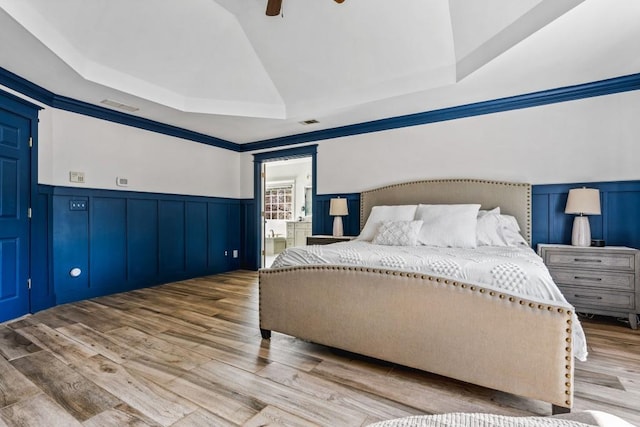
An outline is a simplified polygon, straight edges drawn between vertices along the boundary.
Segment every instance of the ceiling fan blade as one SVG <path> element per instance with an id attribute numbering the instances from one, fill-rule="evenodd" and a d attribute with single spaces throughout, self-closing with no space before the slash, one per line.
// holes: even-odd
<path id="1" fill-rule="evenodd" d="M 266 13 L 267 16 L 276 16 L 280 14 L 281 10 L 282 0 L 268 0 L 267 4 Z"/>

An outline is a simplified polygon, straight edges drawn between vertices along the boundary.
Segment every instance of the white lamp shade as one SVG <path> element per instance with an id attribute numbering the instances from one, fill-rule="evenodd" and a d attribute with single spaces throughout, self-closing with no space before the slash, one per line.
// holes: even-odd
<path id="1" fill-rule="evenodd" d="M 330 201 L 330 216 L 343 216 L 348 215 L 347 199 L 341 198 L 332 198 Z"/>
<path id="2" fill-rule="evenodd" d="M 578 189 L 570 189 L 568 196 L 565 211 L 566 214 L 600 215 L 601 213 L 599 189 L 580 188 Z"/>

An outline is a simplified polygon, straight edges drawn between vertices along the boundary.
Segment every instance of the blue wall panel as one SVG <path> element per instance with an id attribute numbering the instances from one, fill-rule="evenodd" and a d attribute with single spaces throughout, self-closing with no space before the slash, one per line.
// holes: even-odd
<path id="1" fill-rule="evenodd" d="M 251 270 L 257 270 L 259 263 L 257 256 L 258 251 L 257 246 L 257 241 L 259 234 L 257 227 L 258 222 L 257 215 L 257 207 L 254 199 L 243 199 L 240 204 L 240 235 L 242 251 L 242 256 L 240 259 L 240 268 Z"/>
<path id="2" fill-rule="evenodd" d="M 71 301 L 74 295 L 79 295 L 79 299 L 86 298 L 89 294 L 89 238 L 88 211 L 70 211 L 70 200 L 82 200 L 88 203 L 88 197 L 78 197 L 62 196 L 53 198 L 53 254 L 52 258 L 53 268 L 53 279 L 57 302 L 61 303 Z M 73 268 L 79 268 L 83 274 L 77 277 L 71 277 L 70 272 Z"/>
<path id="3" fill-rule="evenodd" d="M 53 266 L 52 261 L 52 228 L 53 224 L 52 207 L 52 188 L 44 186 L 38 186 L 38 191 L 32 202 L 33 214 L 31 226 L 32 239 L 31 252 L 31 276 L 33 284 L 31 292 L 31 311 L 34 312 L 40 311 L 55 305 L 55 294 L 53 285 L 52 274 Z"/>
<path id="4" fill-rule="evenodd" d="M 635 192 L 629 191 L 611 191 L 607 193 L 606 198 L 607 214 L 605 226 L 606 230 L 606 240 L 616 244 L 630 246 L 640 248 L 640 190 Z"/>
<path id="5" fill-rule="evenodd" d="M 186 260 L 187 270 L 196 273 L 200 272 L 204 274 L 207 270 L 208 261 L 207 250 L 208 233 L 207 206 L 207 202 L 186 202 L 186 216 L 185 220 L 186 228 Z"/>
<path id="6" fill-rule="evenodd" d="M 159 205 L 159 250 L 160 274 L 169 276 L 173 275 L 180 276 L 186 269 L 185 248 L 186 238 L 185 231 L 186 227 L 185 218 L 185 203 L 182 201 L 170 201 L 160 200 Z"/>
<path id="7" fill-rule="evenodd" d="M 154 279 L 158 274 L 158 200 L 132 199 L 128 201 L 127 218 L 128 235 L 127 244 L 128 271 L 130 279 L 138 283 L 145 285 L 154 283 Z"/>
<path id="8" fill-rule="evenodd" d="M 223 203 L 208 203 L 208 223 L 216 223 L 217 227 L 209 229 L 208 248 L 208 256 L 209 268 L 215 273 L 226 271 L 226 264 L 229 257 L 228 246 L 228 230 L 229 226 L 228 209 L 227 204 Z"/>
<path id="9" fill-rule="evenodd" d="M 117 291 L 122 289 L 127 279 L 127 240 L 126 217 L 126 201 L 120 198 L 94 197 L 89 207 L 90 217 L 90 270 L 91 274 L 90 281 L 90 287 L 97 292 L 101 290 Z"/>
<path id="10" fill-rule="evenodd" d="M 237 255 L 234 259 L 233 250 L 230 249 L 226 269 L 236 270 L 241 267 L 240 259 L 243 255 L 243 251 L 241 249 L 241 209 L 239 203 L 235 203 L 231 204 L 227 204 L 228 209 L 227 248 L 237 248 Z"/>
<path id="11" fill-rule="evenodd" d="M 545 242 L 550 233 L 548 217 L 550 200 L 548 194 L 534 194 L 532 197 L 532 241 L 539 242 Z"/>

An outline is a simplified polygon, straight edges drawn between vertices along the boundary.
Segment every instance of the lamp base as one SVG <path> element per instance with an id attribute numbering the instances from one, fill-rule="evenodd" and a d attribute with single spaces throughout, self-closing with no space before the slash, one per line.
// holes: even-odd
<path id="1" fill-rule="evenodd" d="M 587 247 L 591 245 L 591 239 L 590 226 L 589 221 L 587 216 L 576 216 L 574 219 L 572 234 L 572 240 L 571 242 L 573 246 L 578 246 Z"/>
<path id="2" fill-rule="evenodd" d="M 343 226 L 342 217 L 340 216 L 336 216 L 334 217 L 333 230 L 333 236 L 336 237 L 342 237 L 343 235 Z"/>

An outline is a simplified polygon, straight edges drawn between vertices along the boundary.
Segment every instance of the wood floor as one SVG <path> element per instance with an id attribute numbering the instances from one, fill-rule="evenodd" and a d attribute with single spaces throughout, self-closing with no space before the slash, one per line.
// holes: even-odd
<path id="1" fill-rule="evenodd" d="M 309 425 L 359 426 L 380 420 L 416 414 L 451 412 L 491 412 L 506 415 L 549 415 L 550 405 L 335 350 L 275 333 L 270 341 L 261 340 L 258 329 L 257 274 L 243 271 L 179 282 L 60 306 L 0 326 L 0 426 L 222 426 Z M 575 410 L 593 409 L 607 411 L 640 426 L 640 333 L 621 324 L 583 321 L 591 351 L 588 362 L 576 364 Z"/>

